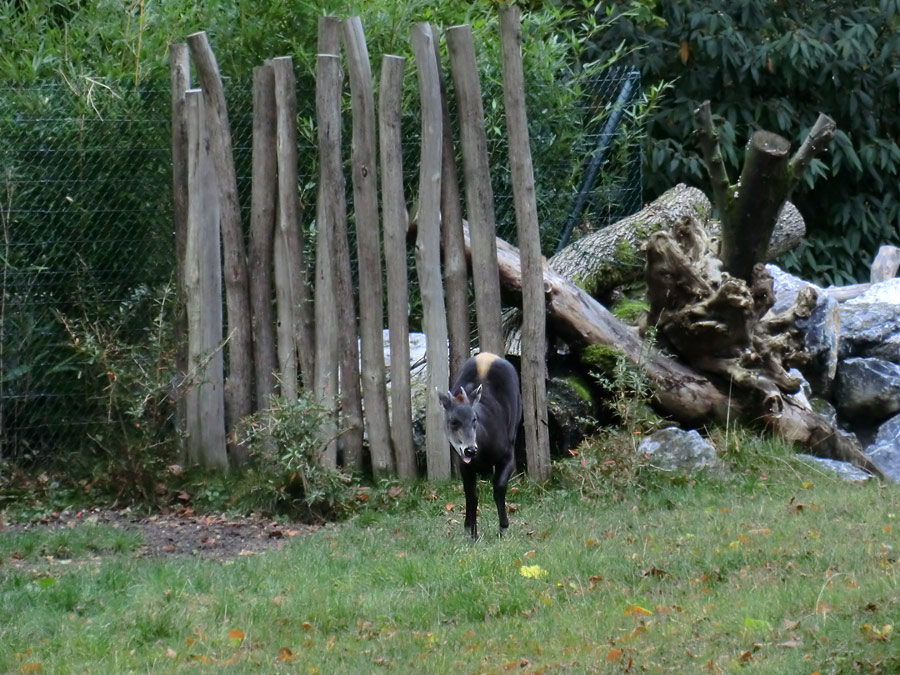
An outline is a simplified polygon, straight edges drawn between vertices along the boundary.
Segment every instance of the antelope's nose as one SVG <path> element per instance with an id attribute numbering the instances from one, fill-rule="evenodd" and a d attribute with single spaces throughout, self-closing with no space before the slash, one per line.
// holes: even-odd
<path id="1" fill-rule="evenodd" d="M 464 452 L 465 456 L 471 458 L 475 456 L 477 452 L 477 447 L 473 446 L 472 446 L 465 448 Z"/>

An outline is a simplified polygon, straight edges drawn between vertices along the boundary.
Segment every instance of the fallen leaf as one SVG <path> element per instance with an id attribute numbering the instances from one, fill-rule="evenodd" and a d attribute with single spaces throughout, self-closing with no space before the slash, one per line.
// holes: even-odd
<path id="1" fill-rule="evenodd" d="M 631 604 L 626 606 L 624 612 L 625 616 L 650 615 L 654 613 L 647 609 L 637 605 Z"/>
<path id="2" fill-rule="evenodd" d="M 802 643 L 796 638 L 792 638 L 784 642 L 776 644 L 778 647 L 787 648 L 798 648 L 802 646 Z"/>
<path id="3" fill-rule="evenodd" d="M 301 625 L 304 630 L 308 632 L 310 632 L 314 629 L 311 623 L 307 621 L 303 621 Z"/>
<path id="4" fill-rule="evenodd" d="M 738 659 L 738 663 L 745 663 L 752 660 L 752 654 L 749 650 L 741 653 Z"/>
<path id="5" fill-rule="evenodd" d="M 538 565 L 526 566 L 522 565 L 519 569 L 520 575 L 526 578 L 541 579 L 548 576 L 548 572 L 539 566 Z"/>
<path id="6" fill-rule="evenodd" d="M 244 632 L 239 629 L 233 629 L 229 631 L 228 636 L 232 646 L 236 646 L 240 645 L 245 638 Z"/>
<path id="7" fill-rule="evenodd" d="M 296 658 L 291 649 L 283 647 L 279 649 L 278 661 L 280 662 L 287 663 L 291 662 Z"/>
<path id="8" fill-rule="evenodd" d="M 176 658 L 177 654 L 176 653 L 173 649 L 169 648 L 167 648 L 166 653 L 167 657 L 172 658 Z"/>
<path id="9" fill-rule="evenodd" d="M 613 663 L 618 661 L 622 658 L 623 650 L 617 648 L 613 648 L 608 651 L 606 658 L 607 663 Z"/>
<path id="10" fill-rule="evenodd" d="M 754 630 L 767 630 L 772 628 L 771 624 L 764 620 L 756 619 L 749 617 L 745 617 L 744 622 L 744 626 L 749 629 Z"/>
<path id="11" fill-rule="evenodd" d="M 451 502 L 452 503 L 447 503 L 445 506 L 445 510 L 449 512 L 449 511 L 453 511 L 455 507 L 455 505 Z"/>
<path id="12" fill-rule="evenodd" d="M 530 550 L 524 554 L 522 558 L 526 558 L 530 559 L 534 558 L 536 554 L 535 550 Z"/>
<path id="13" fill-rule="evenodd" d="M 20 668 L 20 673 L 38 673 L 43 672 L 43 668 L 41 662 L 31 662 L 23 664 Z"/>

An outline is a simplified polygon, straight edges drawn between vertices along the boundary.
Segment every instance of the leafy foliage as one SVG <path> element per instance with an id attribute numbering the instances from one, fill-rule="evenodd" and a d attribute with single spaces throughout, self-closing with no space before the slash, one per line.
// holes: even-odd
<path id="1" fill-rule="evenodd" d="M 67 463 L 69 477 L 92 475 L 91 489 L 111 493 L 126 500 L 155 504 L 158 497 L 157 486 L 178 455 L 179 437 L 175 427 L 174 345 L 168 313 L 174 303 L 173 289 L 168 286 L 157 290 L 141 288 L 111 316 L 105 317 L 86 306 L 80 315 L 58 316 L 69 337 L 68 350 L 79 367 L 71 372 L 92 412 L 86 436 L 90 445 L 86 448 L 79 447 L 75 438 L 65 458 L 57 457 Z"/>
<path id="2" fill-rule="evenodd" d="M 784 258 L 786 266 L 820 283 L 844 283 L 864 279 L 874 252 L 881 243 L 897 243 L 900 220 L 900 184 L 896 178 L 900 162 L 900 30 L 900 2 L 895 0 L 861 3 L 841 0 L 825 3 L 756 0 L 664 3 L 653 0 L 603 0 L 588 10 L 601 16 L 622 16 L 606 32 L 592 36 L 587 58 L 604 58 L 622 42 L 642 46 L 633 57 L 647 84 L 676 80 L 675 90 L 668 105 L 652 111 L 648 119 L 647 184 L 651 199 L 678 181 L 708 187 L 700 150 L 693 138 L 693 109 L 709 98 L 721 138 L 722 152 L 733 180 L 737 180 L 743 147 L 754 130 L 763 129 L 781 134 L 797 147 L 821 111 L 834 119 L 839 129 L 829 156 L 814 162 L 792 199 L 806 219 L 810 241 Z M 587 12 L 581 2 L 566 2 Z"/>
<path id="3" fill-rule="evenodd" d="M 332 426 L 328 411 L 303 394 L 295 401 L 282 397 L 273 397 L 268 408 L 254 414 L 240 423 L 239 441 L 248 448 L 252 464 L 247 476 L 238 488 L 241 492 L 236 501 L 270 513 L 281 513 L 305 519 L 333 518 L 347 515 L 352 509 L 357 490 L 357 482 L 351 474 L 322 467 L 320 456 L 322 449 L 321 432 Z"/>

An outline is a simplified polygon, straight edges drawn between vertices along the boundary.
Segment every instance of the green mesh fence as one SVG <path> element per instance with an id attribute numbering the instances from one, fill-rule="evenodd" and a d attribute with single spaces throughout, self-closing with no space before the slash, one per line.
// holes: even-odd
<path id="1" fill-rule="evenodd" d="M 99 84 L 77 97 L 65 83 L 50 83 L 37 87 L 0 86 L 0 364 L 0 458 L 39 463 L 87 447 L 94 430 L 109 422 L 104 405 L 108 382 L 89 373 L 84 355 L 72 349 L 73 338 L 66 325 L 73 319 L 113 323 L 123 344 L 145 341 L 155 316 L 149 298 L 174 277 L 174 240 L 171 203 L 170 96 L 167 87 L 136 90 L 125 84 Z M 583 209 L 576 214 L 575 234 L 601 227 L 639 209 L 642 204 L 641 157 L 626 118 L 612 131 L 604 126 L 627 80 L 637 81 L 634 71 L 610 69 L 587 88 L 583 107 L 570 117 L 574 127 L 563 135 L 535 109 L 529 112 L 543 253 L 552 254 L 583 190 Z M 245 221 L 249 216 L 252 119 L 250 84 L 226 82 L 240 195 Z M 315 162 L 311 102 L 301 98 L 299 116 L 300 196 L 308 253 L 314 249 Z M 498 235 L 515 243 L 515 224 L 502 124 L 488 129 Z M 405 169 L 409 179 L 408 199 L 415 200 L 418 123 L 413 109 L 406 120 Z M 599 177 L 589 186 L 583 181 L 591 159 L 599 151 L 605 154 Z M 633 103 L 639 94 L 638 84 L 624 103 Z"/>

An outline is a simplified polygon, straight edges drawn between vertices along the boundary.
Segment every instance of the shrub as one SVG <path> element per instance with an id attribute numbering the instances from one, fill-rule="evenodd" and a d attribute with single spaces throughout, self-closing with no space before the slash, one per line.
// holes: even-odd
<path id="1" fill-rule="evenodd" d="M 71 358 L 63 360 L 79 364 L 69 375 L 84 388 L 86 427 L 85 439 L 71 438 L 65 452 L 55 455 L 55 464 L 64 466 L 67 481 L 90 476 L 92 489 L 112 494 L 118 499 L 154 504 L 160 495 L 156 488 L 167 474 L 167 467 L 176 461 L 180 439 L 175 426 L 174 345 L 169 314 L 174 303 L 173 288 L 166 286 L 158 289 L 140 288 L 110 316 L 102 316 L 87 305 L 78 316 L 58 315 L 69 338 L 66 348 Z"/>
<path id="2" fill-rule="evenodd" d="M 237 486 L 240 492 L 236 497 L 235 502 L 269 513 L 281 513 L 306 520 L 329 519 L 349 515 L 357 495 L 358 481 L 351 473 L 324 468 L 319 460 L 323 445 L 320 435 L 322 429 L 330 427 L 329 412 L 302 394 L 296 402 L 280 396 L 271 398 L 269 407 L 242 421 L 238 433 L 239 440 L 248 450 L 251 462 L 247 477 Z"/>

